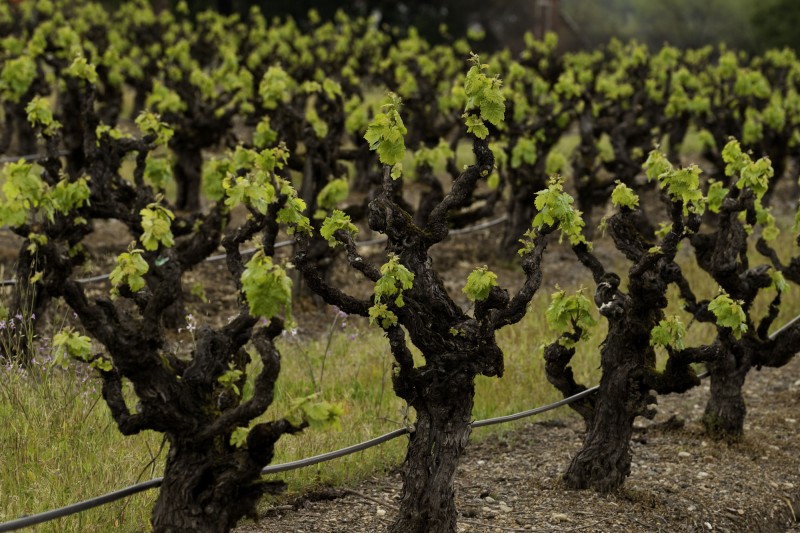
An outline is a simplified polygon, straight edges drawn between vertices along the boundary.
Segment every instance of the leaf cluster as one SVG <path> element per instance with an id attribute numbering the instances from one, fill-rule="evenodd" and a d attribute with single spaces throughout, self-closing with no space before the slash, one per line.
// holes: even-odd
<path id="1" fill-rule="evenodd" d="M 283 268 L 279 265 L 274 264 L 272 258 L 264 253 L 263 249 L 259 249 L 246 264 L 241 277 L 242 291 L 245 296 L 251 315 L 269 319 L 283 312 L 287 318 L 291 319 L 292 282 Z"/>
<path id="2" fill-rule="evenodd" d="M 370 324 L 379 323 L 383 328 L 387 328 L 397 323 L 397 317 L 388 307 L 385 300 L 393 298 L 393 304 L 398 307 L 403 307 L 405 304 L 403 300 L 403 292 L 413 287 L 414 274 L 401 264 L 398 256 L 390 253 L 388 261 L 381 266 L 380 270 L 381 276 L 376 282 L 374 288 L 374 302 L 369 311 Z"/>
<path id="3" fill-rule="evenodd" d="M 149 265 L 142 255 L 144 250 L 133 248 L 133 242 L 129 247 L 128 251 L 120 254 L 116 260 L 116 265 L 110 274 L 109 278 L 112 285 L 111 294 L 112 298 L 116 298 L 119 294 L 119 288 L 125 284 L 133 292 L 137 292 L 143 288 L 145 284 L 144 276 L 149 270 Z"/>
<path id="4" fill-rule="evenodd" d="M 480 57 L 473 54 L 470 60 L 474 65 L 468 70 L 464 83 L 464 88 L 466 99 L 465 107 L 463 116 L 468 132 L 473 134 L 480 139 L 485 139 L 489 133 L 484 121 L 488 121 L 499 128 L 503 124 L 505 112 L 505 97 L 502 92 L 502 81 L 497 77 L 489 78 L 484 72 L 490 65 L 480 63 Z"/>
<path id="5" fill-rule="evenodd" d="M 401 102 L 400 98 L 394 93 L 389 93 L 388 100 L 383 106 L 384 112 L 378 113 L 368 125 L 364 138 L 369 144 L 371 150 L 377 151 L 381 163 L 392 166 L 400 162 L 405 153 L 405 144 L 404 140 L 407 130 L 399 113 Z"/>
<path id="6" fill-rule="evenodd" d="M 747 332 L 748 328 L 746 315 L 742 307 L 743 303 L 741 300 L 734 301 L 724 290 L 720 289 L 720 294 L 708 303 L 708 309 L 713 313 L 716 318 L 716 324 L 720 327 L 728 328 L 737 340 L 741 338 L 743 334 Z"/>
<path id="7" fill-rule="evenodd" d="M 671 316 L 661 320 L 651 331 L 650 340 L 650 346 L 660 346 L 673 348 L 677 350 L 683 350 L 685 347 L 683 340 L 686 334 L 686 328 L 678 316 Z"/>
<path id="8" fill-rule="evenodd" d="M 569 294 L 565 291 L 557 287 L 557 291 L 551 294 L 551 300 L 545 314 L 549 329 L 560 335 L 559 342 L 562 346 L 570 348 L 577 344 L 575 340 L 565 334 L 577 328 L 581 329 L 581 339 L 586 338 L 590 329 L 595 326 L 596 322 L 591 313 L 592 303 L 584 294 L 584 288 L 580 289 L 573 294 Z"/>
<path id="9" fill-rule="evenodd" d="M 558 226 L 560 233 L 560 243 L 565 235 L 572 246 L 587 242 L 581 231 L 585 224 L 582 218 L 582 213 L 573 206 L 574 198 L 563 190 L 563 179 L 559 177 L 550 178 L 548 188 L 536 193 L 535 206 L 538 211 L 532 222 L 533 230 L 542 230 L 548 227 Z M 520 253 L 529 251 L 526 247 Z"/>
<path id="10" fill-rule="evenodd" d="M 488 269 L 488 265 L 476 269 L 471 272 L 462 291 L 472 302 L 483 301 L 487 299 L 492 288 L 497 286 L 497 275 Z"/>
<path id="11" fill-rule="evenodd" d="M 139 212 L 142 218 L 141 223 L 143 231 L 140 240 L 146 250 L 151 251 L 157 250 L 159 246 L 170 247 L 174 246 L 174 238 L 171 228 L 171 223 L 175 216 L 169 209 L 158 203 L 151 203 Z"/>
<path id="12" fill-rule="evenodd" d="M 340 210 L 334 209 L 330 216 L 326 217 L 320 228 L 320 234 L 328 243 L 330 247 L 336 247 L 338 243 L 334 235 L 336 231 L 343 230 L 354 236 L 358 231 L 357 227 L 352 223 L 350 217 Z"/>

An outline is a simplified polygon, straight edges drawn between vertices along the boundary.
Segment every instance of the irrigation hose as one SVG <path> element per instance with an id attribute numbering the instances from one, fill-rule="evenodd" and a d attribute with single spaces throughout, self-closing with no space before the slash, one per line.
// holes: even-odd
<path id="1" fill-rule="evenodd" d="M 56 509 L 33 515 L 25 516 L 18 519 L 0 524 L 0 532 L 12 531 L 75 514 L 96 507 L 160 486 L 163 481 L 163 477 L 159 477 L 112 492 L 104 495 Z M 301 468 L 328 461 L 364 450 L 373 447 L 411 432 L 411 427 L 400 428 L 370 440 L 337 450 L 295 461 L 268 466 L 261 470 L 262 474 L 273 474 Z M 480 421 L 476 421 L 471 424 L 473 428 L 511 421 L 541 413 L 576 401 L 595 391 L 598 387 L 594 387 L 557 402 L 521 413 Z"/>

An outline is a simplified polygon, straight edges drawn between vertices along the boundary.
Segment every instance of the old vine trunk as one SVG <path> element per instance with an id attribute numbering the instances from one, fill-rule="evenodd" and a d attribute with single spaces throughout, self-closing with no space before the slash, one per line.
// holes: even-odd
<path id="1" fill-rule="evenodd" d="M 636 355 L 625 352 L 614 354 L 604 354 L 604 359 L 615 359 L 611 364 L 603 364 L 603 372 L 593 418 L 582 448 L 572 460 L 564 476 L 564 480 L 568 487 L 575 489 L 585 489 L 589 488 L 602 492 L 608 492 L 621 486 L 630 472 L 631 457 L 629 444 L 632 433 L 633 422 L 639 411 L 637 407 L 645 401 L 646 391 L 642 390 L 639 384 L 641 380 L 633 377 L 640 372 L 638 364 L 631 361 Z"/>
<path id="2" fill-rule="evenodd" d="M 419 400 L 413 404 L 417 414 L 415 430 L 411 436 L 403 472 L 404 487 L 397 520 L 390 529 L 390 533 L 452 533 L 456 531 L 455 480 L 456 469 L 460 458 L 468 442 L 471 431 L 471 413 L 474 401 L 474 376 L 470 373 L 447 374 L 431 371 L 432 375 L 425 387 L 425 391 L 418 396 Z"/>
<path id="3" fill-rule="evenodd" d="M 710 375 L 710 396 L 703 415 L 703 423 L 708 434 L 714 438 L 735 440 L 741 437 L 743 433 L 746 408 L 742 392 L 742 388 L 750 365 L 745 365 L 732 350 L 723 350 L 718 358 L 707 363 L 707 368 Z"/>

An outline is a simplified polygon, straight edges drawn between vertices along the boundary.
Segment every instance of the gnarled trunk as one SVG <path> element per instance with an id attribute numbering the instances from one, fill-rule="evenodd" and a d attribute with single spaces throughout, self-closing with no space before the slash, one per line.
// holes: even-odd
<path id="1" fill-rule="evenodd" d="M 175 203 L 176 208 L 183 211 L 190 212 L 196 212 L 200 207 L 200 191 L 202 171 L 202 151 L 199 149 L 183 147 L 176 148 L 177 160 L 174 169 L 175 178 L 177 189 L 177 195 Z"/>
<path id="2" fill-rule="evenodd" d="M 207 533 L 226 532 L 230 527 L 224 517 L 217 513 L 211 515 L 205 510 L 206 502 L 201 500 L 208 498 L 213 490 L 214 476 L 209 465 L 213 464 L 213 458 L 210 453 L 205 453 L 200 449 L 189 449 L 182 447 L 175 447 L 170 450 L 164 474 L 164 482 L 160 489 L 160 493 L 152 512 L 152 525 L 155 533 L 186 533 L 190 532 Z"/>
<path id="3" fill-rule="evenodd" d="M 647 404 L 654 402 L 644 381 L 644 374 L 654 353 L 641 346 L 633 339 L 616 331 L 610 332 L 602 351 L 602 375 L 592 421 L 582 448 L 573 458 L 563 478 L 568 487 L 574 489 L 591 489 L 601 492 L 608 492 L 619 488 L 630 473 L 631 456 L 630 447 L 634 419 L 639 415 L 647 415 Z M 612 323 L 612 329 L 617 325 Z"/>
<path id="4" fill-rule="evenodd" d="M 630 472 L 631 457 L 629 444 L 632 434 L 633 422 L 638 413 L 638 409 L 632 409 L 631 399 L 641 396 L 641 392 L 634 390 L 636 386 L 630 376 L 631 367 L 623 368 L 608 373 L 604 370 L 593 420 L 582 449 L 574 456 L 564 476 L 564 481 L 569 488 L 578 489 L 590 488 L 602 492 L 608 492 L 621 486 Z"/>
<path id="5" fill-rule="evenodd" d="M 243 515 L 252 511 L 258 499 L 266 492 L 272 491 L 272 484 L 258 482 L 260 475 L 259 470 L 251 465 L 236 464 L 242 458 L 223 452 L 228 443 L 210 441 L 196 442 L 185 439 L 179 441 L 173 438 L 164 473 L 164 481 L 152 512 L 151 520 L 154 533 L 227 533 Z"/>
<path id="6" fill-rule="evenodd" d="M 452 533 L 456 531 L 455 476 L 458 462 L 467 444 L 471 431 L 471 414 L 474 398 L 474 375 L 461 373 L 448 375 L 446 380 L 432 380 L 425 386 L 427 390 L 419 395 L 420 400 L 414 404 L 417 414 L 417 420 L 415 430 L 411 437 L 404 467 L 404 485 L 398 518 L 390 528 L 390 533 Z"/>
<path id="7" fill-rule="evenodd" d="M 710 376 L 710 396 L 703 415 L 703 424 L 709 436 L 716 439 L 738 440 L 742 436 L 746 410 L 742 389 L 750 365 L 738 359 L 729 349 L 721 353 L 718 359 L 710 361 L 707 365 Z"/>

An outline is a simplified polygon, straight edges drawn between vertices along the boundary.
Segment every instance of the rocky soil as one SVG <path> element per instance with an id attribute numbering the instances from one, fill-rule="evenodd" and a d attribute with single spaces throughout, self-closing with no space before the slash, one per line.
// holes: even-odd
<path id="1" fill-rule="evenodd" d="M 565 490 L 559 476 L 581 444 L 583 430 L 581 421 L 564 410 L 562 419 L 542 423 L 518 422 L 502 435 L 482 438 L 478 428 L 460 466 L 456 482 L 460 532 L 676 532 L 800 532 L 800 359 L 784 368 L 753 371 L 746 385 L 748 416 L 745 439 L 735 444 L 715 442 L 704 437 L 699 421 L 708 393 L 707 385 L 683 395 L 659 398 L 659 413 L 653 421 L 640 422 L 632 444 L 633 465 L 631 474 L 622 490 L 609 494 Z M 265 509 L 258 523 L 243 523 L 235 532 L 309 533 L 372 532 L 385 530 L 395 514 L 401 483 L 398 473 L 371 478 L 358 486 L 326 489 Z"/>

